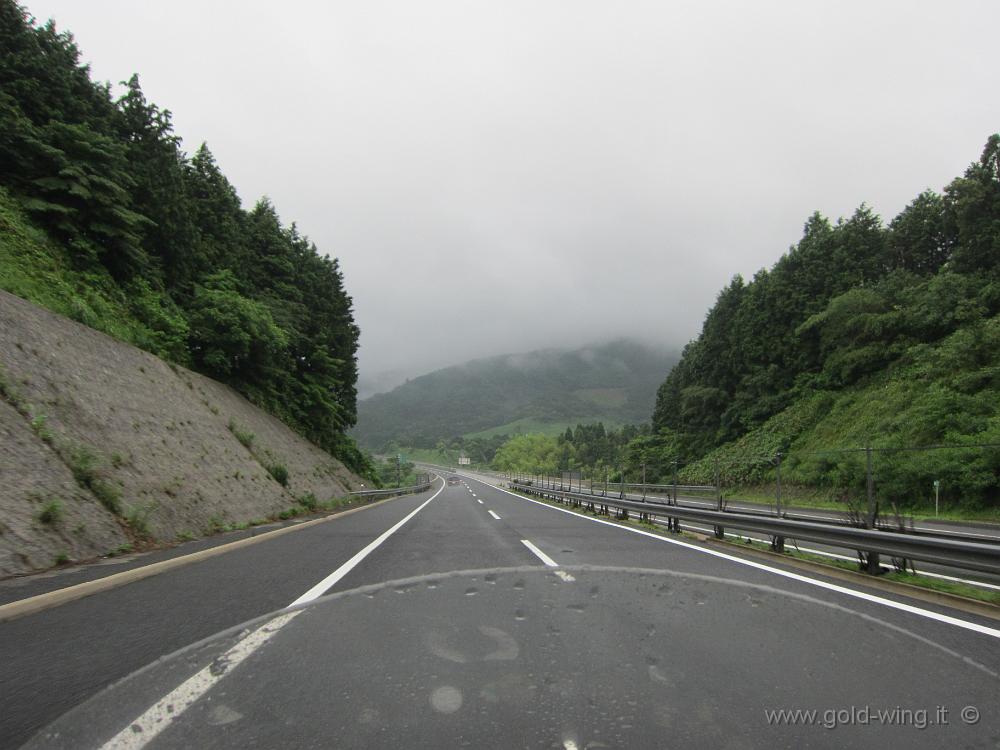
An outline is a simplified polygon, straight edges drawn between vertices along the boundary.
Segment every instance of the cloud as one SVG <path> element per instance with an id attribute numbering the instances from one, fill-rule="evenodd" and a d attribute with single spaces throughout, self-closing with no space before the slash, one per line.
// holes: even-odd
<path id="1" fill-rule="evenodd" d="M 119 81 L 138 71 L 148 98 L 169 109 L 189 151 L 205 139 L 247 203 L 269 194 L 283 217 L 341 261 L 362 331 L 361 371 L 417 373 L 473 357 L 552 346 L 571 347 L 626 334 L 677 346 L 695 335 L 718 290 L 736 273 L 749 274 L 772 263 L 797 239 L 810 212 L 847 216 L 864 200 L 889 219 L 924 188 L 941 188 L 973 159 L 1000 119 L 993 91 L 1000 53 L 994 39 L 1000 7 L 992 2 L 629 3 L 456 0 L 344 2 L 227 3 L 27 0 L 30 11 L 73 31 L 97 78 Z"/>

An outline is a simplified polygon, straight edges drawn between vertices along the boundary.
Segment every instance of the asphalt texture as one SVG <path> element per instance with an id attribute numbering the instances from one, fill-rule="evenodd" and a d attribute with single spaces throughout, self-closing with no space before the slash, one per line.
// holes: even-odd
<path id="1" fill-rule="evenodd" d="M 0 721 L 0 748 L 17 748 L 36 731 L 94 693 L 160 657 L 230 627 L 284 607 L 433 494 L 433 491 L 400 498 L 353 514 L 240 549 L 23 618 L 0 624 L 0 695 L 4 696 Z"/>
<path id="2" fill-rule="evenodd" d="M 352 568 L 319 600 L 267 632 L 269 640 L 235 666 L 219 656 L 247 635 L 232 632 L 156 664 L 88 702 L 36 737 L 37 747 L 97 747 L 123 728 L 135 747 L 305 747 L 406 745 L 410 747 L 660 747 L 669 745 L 727 747 L 997 746 L 1000 741 L 1000 638 L 994 621 L 757 562 L 676 539 L 663 540 L 512 495 L 470 477 L 445 489 Z M 16 747 L 56 717 L 146 664 L 209 635 L 286 606 L 433 496 L 433 492 L 399 500 L 34 615 L 0 625 L 0 691 L 4 696 L 0 747 Z M 185 710 L 173 704 L 158 736 L 138 716 L 208 664 L 218 679 Z M 767 718 L 766 710 L 817 710 L 815 720 L 792 726 Z M 549 567 L 521 540 L 527 540 L 560 567 Z M 961 712 L 971 706 L 980 713 L 975 723 L 963 720 Z M 871 711 L 891 712 L 873 723 Z"/>

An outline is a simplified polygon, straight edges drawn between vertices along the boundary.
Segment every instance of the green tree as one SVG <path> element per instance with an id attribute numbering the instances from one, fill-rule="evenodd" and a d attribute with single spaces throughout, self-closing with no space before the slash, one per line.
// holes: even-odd
<path id="1" fill-rule="evenodd" d="M 966 171 L 964 176 L 953 181 L 945 191 L 946 227 L 956 244 L 953 254 L 954 268 L 960 272 L 984 272 L 996 277 L 1000 268 L 1000 172 L 1000 135 L 994 134 L 988 139 L 979 161 L 972 164 Z"/>
<path id="2" fill-rule="evenodd" d="M 946 227 L 945 204 L 943 198 L 932 191 L 925 191 L 910 203 L 890 224 L 890 230 L 887 241 L 888 250 L 894 267 L 919 274 L 934 274 L 950 259 L 954 244 L 954 237 L 949 234 Z"/>
<path id="3" fill-rule="evenodd" d="M 189 272 L 194 280 L 221 269 L 228 269 L 238 275 L 242 274 L 249 259 L 245 238 L 246 217 L 236 190 L 222 172 L 208 146 L 203 142 L 190 161 L 185 164 L 183 172 L 189 211 L 194 227 L 194 248 L 189 263 Z"/>
<path id="4" fill-rule="evenodd" d="M 126 93 L 116 102 L 121 114 L 118 127 L 119 137 L 126 143 L 126 154 L 134 183 L 131 193 L 135 209 L 150 220 L 143 233 L 143 245 L 147 252 L 159 262 L 167 289 L 190 295 L 193 284 L 201 269 L 192 256 L 194 252 L 195 227 L 188 199 L 185 172 L 186 167 L 179 140 L 173 133 L 170 112 L 148 103 L 141 89 L 138 76 L 134 75 L 125 83 Z"/>
<path id="5" fill-rule="evenodd" d="M 507 472 L 516 471 L 532 473 L 553 474 L 568 467 L 559 463 L 567 458 L 560 449 L 559 441 L 555 438 L 540 434 L 526 434 L 513 437 L 498 450 L 493 462 L 493 469 Z"/>
<path id="6" fill-rule="evenodd" d="M 224 380 L 233 380 L 246 384 L 259 383 L 280 362 L 287 344 L 287 335 L 276 324 L 267 307 L 242 295 L 231 272 L 221 271 L 210 276 L 196 288 L 189 316 L 190 326 L 190 346 L 196 362 L 212 375 Z"/>

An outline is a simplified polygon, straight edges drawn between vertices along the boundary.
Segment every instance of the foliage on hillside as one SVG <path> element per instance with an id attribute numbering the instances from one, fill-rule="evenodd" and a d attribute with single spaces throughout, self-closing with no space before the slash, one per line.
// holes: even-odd
<path id="1" fill-rule="evenodd" d="M 358 331 L 337 261 L 324 256 L 293 226 L 284 226 L 267 198 L 246 211 L 205 144 L 189 157 L 173 132 L 170 112 L 146 100 L 136 75 L 125 83 L 124 94 L 115 101 L 108 85 L 93 83 L 70 33 L 58 31 L 52 22 L 39 26 L 14 0 L 0 0 L 0 220 L 3 225 L 1 284 L 4 289 L 229 384 L 356 468 L 365 471 L 365 459 L 344 433 L 356 420 L 356 358 Z"/>
<path id="2" fill-rule="evenodd" d="M 653 404 L 656 388 L 676 358 L 672 355 L 655 351 L 635 342 L 622 340 L 574 351 L 547 350 L 475 360 L 459 366 L 446 368 L 414 379 L 385 394 L 380 394 L 360 402 L 358 426 L 353 433 L 363 444 L 380 450 L 390 441 L 409 446 L 431 448 L 460 436 L 512 425 L 522 420 L 569 424 L 600 420 L 618 424 L 645 421 Z"/>
<path id="3" fill-rule="evenodd" d="M 759 271 L 749 283 L 737 276 L 721 293 L 707 316 L 700 336 L 686 347 L 681 360 L 659 389 L 653 421 L 660 460 L 679 458 L 688 481 L 709 481 L 717 463 L 732 473 L 732 482 L 753 482 L 774 476 L 771 461 L 779 450 L 789 456 L 782 475 L 790 482 L 859 492 L 864 480 L 862 447 L 875 446 L 880 496 L 904 503 L 927 494 L 935 478 L 941 480 L 947 498 L 973 504 L 996 504 L 999 500 L 1000 448 L 989 447 L 898 451 L 934 445 L 1000 444 L 1000 137 L 993 134 L 980 157 L 940 195 L 925 191 L 887 226 L 864 205 L 849 219 L 833 224 L 817 214 L 806 223 L 803 239 L 770 269 Z"/>
<path id="4" fill-rule="evenodd" d="M 492 467 L 498 471 L 554 474 L 568 470 L 582 470 L 587 477 L 602 477 L 606 471 L 617 477 L 628 457 L 630 446 L 649 436 L 649 426 L 639 427 L 628 425 L 620 429 L 606 429 L 602 423 L 579 424 L 556 437 L 537 433 L 515 436 L 507 440 L 498 448 L 492 461 Z"/>

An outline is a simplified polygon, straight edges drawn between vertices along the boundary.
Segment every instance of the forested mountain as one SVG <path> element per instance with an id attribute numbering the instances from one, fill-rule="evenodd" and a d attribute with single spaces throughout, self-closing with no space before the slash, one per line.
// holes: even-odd
<path id="1" fill-rule="evenodd" d="M 356 352 L 359 333 L 337 261 L 326 257 L 292 225 L 285 226 L 266 197 L 247 211 L 204 143 L 190 157 L 172 130 L 170 112 L 148 101 L 134 75 L 116 100 L 108 85 L 93 82 L 70 33 L 58 31 L 52 22 L 40 25 L 14 0 L 0 0 L 0 206 L 4 237 L 0 247 L 0 287 L 229 384 L 356 468 L 365 462 L 344 432 L 356 419 Z"/>
<path id="2" fill-rule="evenodd" d="M 358 426 L 353 433 L 362 444 L 377 450 L 389 441 L 416 447 L 434 447 L 439 440 L 485 430 L 516 432 L 527 430 L 517 424 L 520 420 L 537 428 L 543 424 L 563 425 L 602 420 L 610 424 L 637 423 L 648 420 L 658 384 L 677 356 L 651 349 L 632 341 L 620 340 L 608 344 L 569 351 L 551 349 L 475 360 L 416 378 L 390 391 L 359 402 Z"/>
<path id="3" fill-rule="evenodd" d="M 1000 441 L 1000 138 L 993 134 L 978 160 L 940 194 L 925 191 L 887 225 L 864 204 L 848 219 L 832 223 L 816 213 L 806 223 L 802 239 L 769 270 L 760 270 L 749 283 L 738 276 L 719 294 L 698 338 L 691 342 L 659 390 L 653 420 L 657 457 L 687 462 L 689 479 L 709 479 L 712 456 L 748 481 L 773 466 L 761 459 L 782 451 L 800 454 L 785 477 L 806 483 L 850 482 L 850 461 L 832 451 L 869 446 L 908 450 L 939 444 L 986 444 L 981 449 L 886 453 L 882 489 L 900 500 L 926 492 L 938 478 L 954 499 L 997 502 L 1000 451 L 988 447 Z"/>

